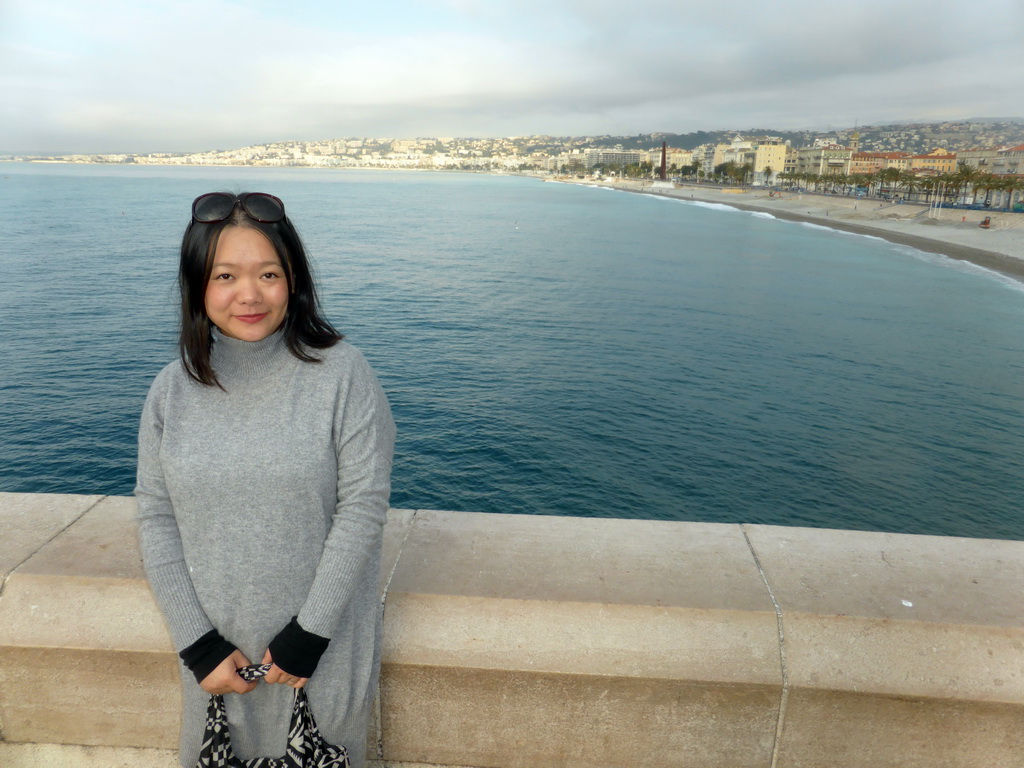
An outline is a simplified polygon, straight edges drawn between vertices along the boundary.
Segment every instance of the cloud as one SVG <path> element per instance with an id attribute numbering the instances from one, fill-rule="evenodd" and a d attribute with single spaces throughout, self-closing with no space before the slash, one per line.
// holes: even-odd
<path id="1" fill-rule="evenodd" d="M 940 9 L 922 0 L 871 0 L 826 6 L 809 0 L 735 1 L 726 7 L 669 0 L 642 0 L 628 8 L 610 0 L 385 0 L 371 8 L 316 0 L 294 0 L 285 7 L 260 0 L 167 0 L 161 4 L 120 0 L 89 6 L 73 0 L 18 0 L 5 6 L 0 42 L 0 151 L 175 151 L 237 146 L 277 139 L 365 135 L 512 135 L 528 133 L 586 134 L 761 127 L 790 128 L 923 117 L 1007 116 L 1018 113 L 1024 66 L 1018 50 L 1024 31 L 1024 6 L 1014 0 L 992 0 L 982 9 L 963 0 L 950 0 Z"/>

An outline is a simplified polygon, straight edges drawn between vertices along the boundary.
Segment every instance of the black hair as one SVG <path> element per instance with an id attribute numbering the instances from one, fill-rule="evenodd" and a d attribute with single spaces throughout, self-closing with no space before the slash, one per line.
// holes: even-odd
<path id="1" fill-rule="evenodd" d="M 287 347 L 295 357 L 305 362 L 316 363 L 321 361 L 307 350 L 329 348 L 344 338 L 322 314 L 315 285 L 306 253 L 297 230 L 287 217 L 272 223 L 259 222 L 250 218 L 237 203 L 232 214 L 223 221 L 210 223 L 191 221 L 185 231 L 182 241 L 178 279 L 181 296 L 179 350 L 185 370 L 192 379 L 207 386 L 220 386 L 210 361 L 212 324 L 205 310 L 205 297 L 220 234 L 228 227 L 241 227 L 257 230 L 269 240 L 280 259 L 288 281 L 289 297 L 286 315 L 281 327 Z"/>

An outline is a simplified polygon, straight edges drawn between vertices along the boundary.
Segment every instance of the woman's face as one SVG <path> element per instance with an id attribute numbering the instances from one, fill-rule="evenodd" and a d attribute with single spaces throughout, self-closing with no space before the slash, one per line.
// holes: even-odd
<path id="1" fill-rule="evenodd" d="M 205 307 L 208 317 L 226 336 L 250 342 L 260 341 L 274 333 L 284 321 L 287 309 L 289 294 L 287 278 L 279 257 L 269 240 L 258 230 L 242 227 L 232 226 L 224 229 L 220 235 L 205 296 Z"/>

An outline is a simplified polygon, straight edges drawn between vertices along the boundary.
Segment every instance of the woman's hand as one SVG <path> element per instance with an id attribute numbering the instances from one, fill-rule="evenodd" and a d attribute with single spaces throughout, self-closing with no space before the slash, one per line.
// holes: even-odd
<path id="1" fill-rule="evenodd" d="M 235 650 L 201 681 L 200 685 L 205 692 L 212 694 L 239 693 L 244 694 L 254 690 L 256 686 L 256 682 L 248 683 L 237 674 L 237 669 L 251 665 L 248 660 L 241 651 Z"/>
<path id="2" fill-rule="evenodd" d="M 275 684 L 279 683 L 288 685 L 297 690 L 305 686 L 309 679 L 297 677 L 286 672 L 274 664 L 269 672 L 265 675 L 263 679 L 266 683 Z M 269 648 L 265 653 L 261 664 L 273 664 L 273 660 Z"/>

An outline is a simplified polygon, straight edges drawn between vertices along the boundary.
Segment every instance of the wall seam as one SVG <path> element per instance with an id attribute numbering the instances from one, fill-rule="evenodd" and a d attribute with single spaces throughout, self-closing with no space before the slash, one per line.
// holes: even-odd
<path id="1" fill-rule="evenodd" d="M 391 582 L 397 569 L 405 545 L 408 538 L 411 534 L 413 526 L 420 510 L 413 510 L 407 529 L 399 545 L 397 554 L 393 565 L 385 582 L 381 598 L 382 609 L 384 607 Z"/>
<path id="2" fill-rule="evenodd" d="M 398 548 L 394 563 L 385 581 L 381 597 L 381 609 L 382 621 L 386 606 L 386 600 L 390 585 L 399 564 L 406 542 L 412 531 L 416 519 L 420 510 L 413 510 L 407 528 Z M 383 754 L 382 705 L 379 686 L 374 702 L 375 738 L 375 750 L 377 760 L 383 760 Z"/>
<path id="3" fill-rule="evenodd" d="M 782 732 L 788 699 L 789 685 L 788 669 L 786 653 L 784 627 L 782 610 L 775 596 L 765 571 L 747 532 L 747 524 L 740 524 L 741 531 L 750 551 L 756 567 L 762 579 L 775 610 L 777 626 L 782 684 L 770 766 L 777 768 Z"/>
<path id="4" fill-rule="evenodd" d="M 84 516 L 108 497 L 107 494 L 99 497 L 95 502 L 84 510 L 30 553 L 7 573 L 0 584 L 0 599 L 2 599 L 4 593 L 9 579 L 14 574 L 33 557 L 50 543 L 60 536 Z"/>

